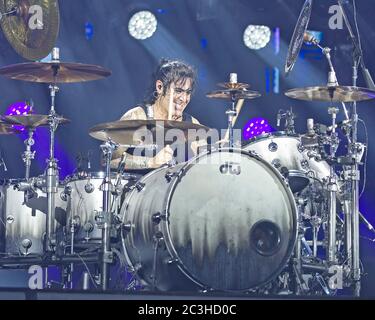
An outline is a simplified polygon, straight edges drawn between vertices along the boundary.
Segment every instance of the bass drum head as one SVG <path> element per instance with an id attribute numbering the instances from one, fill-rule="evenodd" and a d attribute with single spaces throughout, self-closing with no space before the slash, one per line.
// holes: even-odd
<path id="1" fill-rule="evenodd" d="M 164 232 L 168 249 L 179 263 L 179 268 L 192 280 L 202 287 L 227 291 L 242 291 L 259 287 L 278 276 L 289 260 L 297 237 L 297 226 L 296 209 L 292 194 L 277 170 L 260 158 L 245 152 L 225 149 L 202 155 L 190 162 L 180 171 L 181 175 L 170 189 L 167 212 L 167 221 Z"/>

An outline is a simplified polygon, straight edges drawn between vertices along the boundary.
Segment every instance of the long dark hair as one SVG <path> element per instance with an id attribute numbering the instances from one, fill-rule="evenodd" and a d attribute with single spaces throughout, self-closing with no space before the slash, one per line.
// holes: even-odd
<path id="1" fill-rule="evenodd" d="M 187 79 L 191 79 L 192 87 L 191 89 L 194 90 L 196 82 L 196 70 L 191 66 L 184 62 L 180 60 L 176 60 L 162 59 L 159 64 L 156 70 L 152 76 L 152 82 L 147 92 L 144 102 L 145 105 L 150 104 L 154 104 L 157 99 L 155 92 L 155 84 L 158 79 L 163 83 L 163 95 L 165 95 L 167 90 L 173 82 L 174 83 L 181 81 L 183 85 Z"/>

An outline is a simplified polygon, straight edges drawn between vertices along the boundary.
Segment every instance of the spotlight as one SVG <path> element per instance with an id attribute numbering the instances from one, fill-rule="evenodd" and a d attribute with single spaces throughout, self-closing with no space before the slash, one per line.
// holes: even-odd
<path id="1" fill-rule="evenodd" d="M 271 32 L 270 28 L 266 26 L 254 25 L 250 25 L 245 29 L 244 33 L 243 38 L 245 45 L 249 48 L 253 50 L 258 50 L 264 48 L 270 42 L 271 38 Z"/>
<path id="2" fill-rule="evenodd" d="M 139 11 L 131 17 L 128 27 L 130 35 L 138 40 L 144 40 L 151 37 L 155 32 L 157 28 L 157 20 L 154 14 L 149 11 Z"/>
<path id="3" fill-rule="evenodd" d="M 254 118 L 250 120 L 249 120 L 244 127 L 243 132 L 243 136 L 245 140 L 248 140 L 256 137 L 263 134 L 269 133 L 273 131 L 274 131 L 267 120 L 263 118 Z"/>

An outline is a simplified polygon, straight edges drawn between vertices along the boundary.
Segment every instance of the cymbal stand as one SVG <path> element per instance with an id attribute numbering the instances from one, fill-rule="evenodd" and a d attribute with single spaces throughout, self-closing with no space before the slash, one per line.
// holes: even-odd
<path id="1" fill-rule="evenodd" d="M 360 237 L 359 232 L 359 219 L 361 215 L 359 211 L 359 191 L 360 173 L 359 168 L 361 148 L 361 144 L 358 143 L 358 123 L 359 117 L 357 111 L 357 105 L 354 101 L 351 116 L 351 124 L 352 128 L 351 133 L 351 142 L 348 149 L 348 156 L 354 161 L 349 170 L 349 179 L 351 187 L 351 192 L 350 211 L 347 216 L 351 218 L 352 236 L 351 240 L 352 266 L 352 279 L 354 282 L 354 295 L 359 298 L 360 294 L 361 286 L 360 254 L 359 241 Z M 361 43 L 354 33 L 344 7 L 343 1 L 339 0 L 338 3 L 340 7 L 344 20 L 347 29 L 354 48 L 353 53 L 353 57 L 352 78 L 353 86 L 357 86 L 358 72 L 359 67 L 361 67 L 367 86 L 371 89 L 375 90 L 375 85 L 371 75 L 365 64 Z M 356 23 L 356 1 L 353 1 L 354 9 L 354 19 Z"/>
<path id="2" fill-rule="evenodd" d="M 320 45 L 318 40 L 313 37 L 311 37 L 307 40 L 319 48 L 325 56 L 328 62 L 330 70 L 328 74 L 328 82 L 327 87 L 332 87 L 339 86 L 339 83 L 337 79 L 336 73 L 332 62 L 331 55 L 331 48 L 327 47 L 323 47 Z M 349 116 L 348 111 L 344 102 L 340 103 L 342 104 L 343 109 L 346 119 L 349 120 Z"/>
<path id="3" fill-rule="evenodd" d="M 328 237 L 327 252 L 326 256 L 327 260 L 330 264 L 337 264 L 337 257 L 336 234 L 336 216 L 337 212 L 336 203 L 336 197 L 338 190 L 337 177 L 335 171 L 335 167 L 333 163 L 330 166 L 330 176 L 328 181 L 329 203 L 329 213 L 328 226 L 329 230 Z M 328 112 L 332 118 L 332 130 L 331 135 L 329 140 L 330 152 L 330 156 L 331 160 L 335 159 L 336 152 L 338 148 L 339 144 L 339 140 L 336 131 L 336 120 L 339 109 L 335 107 L 329 107 Z"/>
<path id="4" fill-rule="evenodd" d="M 26 181 L 28 181 L 30 177 L 30 172 L 31 162 L 35 157 L 35 151 L 31 151 L 31 147 L 33 146 L 35 142 L 33 138 L 34 133 L 35 129 L 34 127 L 29 127 L 28 130 L 28 139 L 25 140 L 24 143 L 26 146 L 26 151 L 23 153 L 22 158 L 25 164 L 25 177 Z"/>
<path id="5" fill-rule="evenodd" d="M 33 138 L 33 136 L 35 129 L 34 127 L 29 127 L 28 130 L 28 139 L 25 140 L 24 143 L 26 145 L 26 149 L 22 156 L 22 158 L 25 164 L 25 179 L 26 183 L 29 183 L 30 175 L 31 162 L 35 157 L 35 151 L 31 151 L 31 147 L 33 146 L 35 142 Z M 24 191 L 24 199 L 26 203 L 29 199 L 29 198 L 33 196 L 32 188 L 27 189 L 29 190 Z"/>
<path id="6" fill-rule="evenodd" d="M 109 281 L 110 265 L 113 261 L 113 255 L 111 251 L 111 237 L 112 221 L 113 215 L 110 206 L 112 194 L 114 191 L 114 187 L 111 181 L 110 168 L 110 164 L 112 159 L 112 155 L 114 151 L 118 149 L 118 144 L 114 143 L 112 140 L 108 139 L 105 143 L 100 146 L 104 157 L 105 163 L 105 176 L 102 185 L 100 186 L 100 190 L 103 191 L 103 212 L 99 213 L 102 231 L 102 250 L 101 273 L 101 286 L 104 291 L 108 289 Z"/>
<path id="7" fill-rule="evenodd" d="M 234 147 L 234 143 L 233 120 L 237 115 L 236 106 L 237 99 L 236 98 L 236 94 L 237 90 L 233 90 L 232 92 L 231 90 L 231 108 L 226 111 L 226 114 L 228 118 L 228 123 L 229 143 L 229 148 L 233 148 Z M 231 73 L 230 76 L 230 83 L 233 84 L 237 83 L 237 74 L 235 73 Z"/>
<path id="8" fill-rule="evenodd" d="M 49 158 L 47 162 L 46 179 L 46 186 L 48 207 L 46 220 L 46 251 L 53 251 L 56 244 L 55 233 L 54 235 L 55 227 L 55 197 L 58 191 L 59 179 L 59 174 L 57 162 L 55 158 L 55 131 L 57 130 L 59 123 L 59 119 L 55 111 L 55 98 L 59 89 L 55 82 L 49 86 L 50 91 L 51 105 L 49 116 L 48 118 L 49 122 L 50 135 L 49 154 Z M 52 62 L 59 62 L 59 48 L 54 48 L 52 52 Z M 58 71 L 58 65 L 54 65 L 54 75 L 56 78 Z"/>

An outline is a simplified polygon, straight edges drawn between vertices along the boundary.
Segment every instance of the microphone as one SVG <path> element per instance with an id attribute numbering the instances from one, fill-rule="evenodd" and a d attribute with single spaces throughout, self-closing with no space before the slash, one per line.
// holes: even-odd
<path id="1" fill-rule="evenodd" d="M 312 118 L 308 119 L 307 120 L 307 135 L 310 136 L 314 136 L 316 132 L 315 133 L 314 126 L 314 119 L 310 119 Z"/>
<path id="2" fill-rule="evenodd" d="M 120 176 L 122 174 L 125 168 L 125 165 L 127 156 L 127 152 L 125 152 L 127 151 L 123 152 L 118 166 L 117 172 Z"/>
<path id="3" fill-rule="evenodd" d="M 152 106 L 148 104 L 146 106 L 146 112 L 147 120 L 153 120 L 154 118 L 154 111 Z"/>
<path id="4" fill-rule="evenodd" d="M 87 164 L 89 171 L 91 168 L 91 163 L 90 159 L 92 154 L 92 152 L 90 149 L 87 154 Z"/>
<path id="5" fill-rule="evenodd" d="M 8 170 L 3 157 L 3 153 L 1 149 L 0 151 L 0 167 L 2 166 L 4 167 L 4 171 L 7 172 Z"/>
<path id="6" fill-rule="evenodd" d="M 345 126 L 351 123 L 351 120 L 344 120 L 340 122 L 339 122 L 334 126 L 336 127 L 330 126 L 327 127 L 327 132 L 332 132 L 334 127 L 336 130 L 337 128 L 341 128 L 340 129 Z"/>
<path id="7" fill-rule="evenodd" d="M 281 116 L 280 111 L 277 115 L 277 127 L 280 127 L 281 123 Z"/>
<path id="8" fill-rule="evenodd" d="M 126 160 L 127 156 L 127 151 L 123 152 L 118 166 L 116 179 L 114 185 L 115 189 L 112 192 L 113 195 L 120 195 L 123 189 L 121 187 L 121 183 L 123 172 L 124 174 Z"/>

